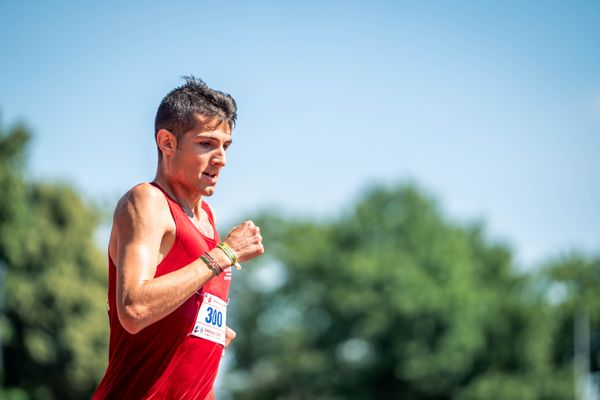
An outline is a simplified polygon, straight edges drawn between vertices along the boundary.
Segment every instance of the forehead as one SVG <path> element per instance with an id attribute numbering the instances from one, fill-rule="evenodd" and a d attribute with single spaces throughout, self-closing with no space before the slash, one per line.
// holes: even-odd
<path id="1" fill-rule="evenodd" d="M 209 117 L 199 114 L 195 114 L 194 118 L 195 122 L 194 126 L 188 131 L 194 135 L 205 134 L 222 134 L 226 135 L 231 136 L 231 129 L 228 123 L 213 117 Z"/>

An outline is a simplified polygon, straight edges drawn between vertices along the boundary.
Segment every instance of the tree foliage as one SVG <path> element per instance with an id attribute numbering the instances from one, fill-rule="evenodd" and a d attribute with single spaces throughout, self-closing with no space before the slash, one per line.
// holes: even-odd
<path id="1" fill-rule="evenodd" d="M 3 267 L 1 333 L 4 397 L 10 398 L 55 399 L 76 399 L 89 397 L 105 367 L 108 332 L 105 316 L 106 275 L 103 257 L 94 244 L 94 235 L 100 216 L 98 210 L 88 205 L 68 185 L 33 182 L 27 179 L 24 171 L 26 146 L 30 136 L 28 130 L 21 125 L 4 130 L 0 128 L 0 185 L 2 192 L 0 199 L 0 263 Z"/>
<path id="2" fill-rule="evenodd" d="M 573 339 L 574 319 L 580 316 L 586 319 L 589 326 L 590 345 L 589 366 L 591 372 L 598 374 L 600 370 L 600 296 L 600 257 L 591 257 L 578 253 L 572 253 L 548 262 L 541 271 L 540 282 L 548 299 L 554 304 L 557 330 L 553 357 L 556 362 L 566 363 L 573 357 Z"/>
<path id="3" fill-rule="evenodd" d="M 259 219 L 270 258 L 249 267 L 236 284 L 237 293 L 232 298 L 234 325 L 238 330 L 233 371 L 226 376 L 227 386 L 235 399 L 481 399 L 572 399 L 572 377 L 569 359 L 557 360 L 555 356 L 556 333 L 559 328 L 555 310 L 529 276 L 518 273 L 514 267 L 509 248 L 486 238 L 484 230 L 479 225 L 462 225 L 446 220 L 435 203 L 413 185 L 375 188 L 366 194 L 353 210 L 337 220 L 321 222 L 283 219 L 266 213 Z"/>

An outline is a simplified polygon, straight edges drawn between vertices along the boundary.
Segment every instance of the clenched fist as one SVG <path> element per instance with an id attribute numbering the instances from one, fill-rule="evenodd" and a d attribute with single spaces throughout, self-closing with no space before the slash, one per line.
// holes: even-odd
<path id="1" fill-rule="evenodd" d="M 263 254 L 264 252 L 264 248 L 262 242 L 262 237 L 260 234 L 260 228 L 255 225 L 252 221 L 247 221 L 233 228 L 224 241 L 236 254 L 239 262 L 247 261 Z"/>

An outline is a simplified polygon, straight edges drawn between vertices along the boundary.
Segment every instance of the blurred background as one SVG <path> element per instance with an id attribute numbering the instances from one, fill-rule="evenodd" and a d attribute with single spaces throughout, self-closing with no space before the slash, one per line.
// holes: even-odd
<path id="1" fill-rule="evenodd" d="M 239 333 L 223 362 L 217 385 L 218 399 L 599 399 L 600 335 L 600 121 L 600 2 L 592 1 L 552 1 L 345 1 L 288 3 L 263 1 L 79 2 L 0 1 L 0 399 L 89 399 L 107 364 L 106 251 L 112 211 L 119 197 L 134 184 L 153 179 L 156 165 L 153 123 L 157 106 L 166 93 L 183 82 L 181 75 L 193 75 L 234 96 L 239 106 L 238 123 L 216 194 L 209 201 L 217 211 L 222 236 L 242 220 L 253 218 L 262 226 L 267 254 L 234 275 L 228 323 Z"/>

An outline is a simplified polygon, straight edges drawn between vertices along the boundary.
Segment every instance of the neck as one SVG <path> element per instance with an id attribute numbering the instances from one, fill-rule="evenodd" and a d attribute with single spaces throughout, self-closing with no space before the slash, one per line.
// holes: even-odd
<path id="1" fill-rule="evenodd" d="M 191 190 L 187 187 L 181 184 L 175 179 L 167 175 L 159 166 L 154 181 L 156 183 L 176 201 L 190 217 L 199 217 L 201 211 L 202 196 L 200 192 Z"/>

